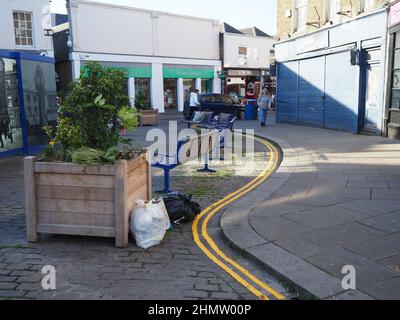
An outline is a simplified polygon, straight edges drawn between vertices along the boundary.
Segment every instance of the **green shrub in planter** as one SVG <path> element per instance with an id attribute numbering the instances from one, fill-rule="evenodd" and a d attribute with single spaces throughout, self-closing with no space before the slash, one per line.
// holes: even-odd
<path id="1" fill-rule="evenodd" d="M 125 143 L 125 148 L 129 148 L 129 141 L 121 139 L 119 135 L 120 126 L 132 131 L 138 126 L 138 114 L 136 108 L 129 106 L 129 98 L 125 92 L 127 75 L 124 71 L 106 68 L 97 63 L 91 62 L 86 65 L 85 75 L 81 75 L 80 79 L 71 83 L 69 91 L 60 109 L 56 128 L 45 128 L 51 139 L 49 145 L 38 158 L 44 161 L 53 161 L 57 159 L 79 163 L 88 164 L 111 162 L 133 153 L 110 152 Z"/>

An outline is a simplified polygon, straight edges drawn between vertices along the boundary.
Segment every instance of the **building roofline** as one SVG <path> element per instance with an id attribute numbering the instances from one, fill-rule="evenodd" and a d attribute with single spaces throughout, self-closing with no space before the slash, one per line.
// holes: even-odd
<path id="1" fill-rule="evenodd" d="M 218 19 L 208 18 L 199 17 L 193 16 L 174 13 L 168 12 L 149 9 L 140 8 L 128 6 L 119 5 L 108 3 L 104 3 L 96 1 L 76 0 L 71 0 L 71 5 L 76 4 L 79 6 L 80 3 L 96 6 L 108 7 L 120 9 L 124 9 L 134 11 L 146 13 L 152 13 L 165 15 L 184 18 L 189 19 L 201 20 L 202 21 L 216 22 L 219 24 L 220 21 Z"/>

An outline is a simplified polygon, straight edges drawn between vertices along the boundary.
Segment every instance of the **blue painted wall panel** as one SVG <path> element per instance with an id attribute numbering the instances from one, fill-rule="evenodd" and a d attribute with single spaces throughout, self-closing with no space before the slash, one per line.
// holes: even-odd
<path id="1" fill-rule="evenodd" d="M 352 66 L 350 63 L 350 52 L 343 52 L 326 56 L 326 71 L 325 100 L 324 125 L 325 128 L 335 129 L 357 133 L 358 105 L 358 66 Z"/>
<path id="2" fill-rule="evenodd" d="M 278 66 L 277 91 L 277 122 L 292 123 L 297 123 L 298 101 L 298 80 L 297 76 L 298 70 L 298 63 L 296 60 L 295 62 L 279 63 Z"/>
<path id="3" fill-rule="evenodd" d="M 298 118 L 298 123 L 300 124 L 321 127 L 323 126 L 323 106 L 324 84 L 324 69 L 325 57 L 318 57 L 316 58 L 306 59 L 300 61 L 299 70 L 299 95 Z"/>

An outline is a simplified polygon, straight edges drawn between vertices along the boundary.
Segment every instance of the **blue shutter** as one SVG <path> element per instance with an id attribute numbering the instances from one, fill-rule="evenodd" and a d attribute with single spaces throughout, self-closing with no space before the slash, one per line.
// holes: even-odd
<path id="1" fill-rule="evenodd" d="M 323 127 L 323 108 L 324 104 L 323 100 L 324 94 L 324 77 L 325 57 L 316 57 L 318 58 L 305 59 L 300 61 L 299 70 L 299 111 L 298 124 L 305 125 Z"/>
<path id="2" fill-rule="evenodd" d="M 277 122 L 293 123 L 297 123 L 297 119 L 298 91 L 298 62 L 297 61 L 293 62 L 281 63 L 278 64 L 277 87 L 277 111 L 276 116 Z"/>
<path id="3" fill-rule="evenodd" d="M 357 133 L 358 105 L 358 98 L 359 94 L 358 89 L 358 66 L 352 66 L 350 63 L 350 52 L 343 52 L 326 56 L 326 71 L 325 100 L 324 125 L 325 128 L 335 129 Z"/>

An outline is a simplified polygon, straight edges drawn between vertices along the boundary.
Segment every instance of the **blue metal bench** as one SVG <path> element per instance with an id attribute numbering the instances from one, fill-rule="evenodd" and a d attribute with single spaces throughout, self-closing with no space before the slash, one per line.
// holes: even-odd
<path id="1" fill-rule="evenodd" d="M 162 169 L 164 172 L 164 190 L 157 193 L 167 194 L 171 193 L 170 186 L 170 171 L 183 164 L 188 161 L 196 159 L 200 156 L 205 156 L 205 168 L 198 171 L 209 172 L 216 172 L 208 168 L 209 155 L 210 149 L 211 144 L 214 148 L 217 144 L 216 141 L 212 141 L 210 145 L 214 133 L 216 132 L 214 131 L 201 136 L 192 137 L 182 140 L 178 141 L 176 153 L 172 155 L 168 155 L 159 153 L 158 152 L 154 153 L 154 157 L 160 158 L 154 163 L 152 163 L 152 167 Z M 196 143 L 195 147 L 192 151 L 192 143 Z M 208 141 L 203 144 L 199 149 L 199 147 L 203 142 L 203 141 Z M 217 140 L 217 135 L 215 135 L 215 140 Z"/>
<path id="2" fill-rule="evenodd" d="M 220 131 L 227 130 L 233 131 L 233 127 L 237 117 L 231 114 L 224 114 L 222 113 L 219 115 L 220 119 L 216 120 L 213 120 L 209 122 L 205 122 L 198 125 L 197 127 L 206 129 L 211 130 L 216 130 Z M 221 118 L 222 116 L 223 118 L 222 120 Z"/>
<path id="3" fill-rule="evenodd" d="M 162 192 L 158 192 L 164 194 L 171 193 L 170 186 L 170 171 L 181 165 L 180 161 L 179 160 L 179 156 L 181 149 L 185 144 L 189 142 L 189 139 L 184 140 L 178 141 L 177 147 L 177 151 L 175 155 L 169 155 L 157 153 L 154 154 L 155 157 L 161 157 L 165 159 L 166 161 L 162 161 L 162 160 L 152 164 L 152 167 L 162 169 L 164 172 L 164 189 Z"/>

